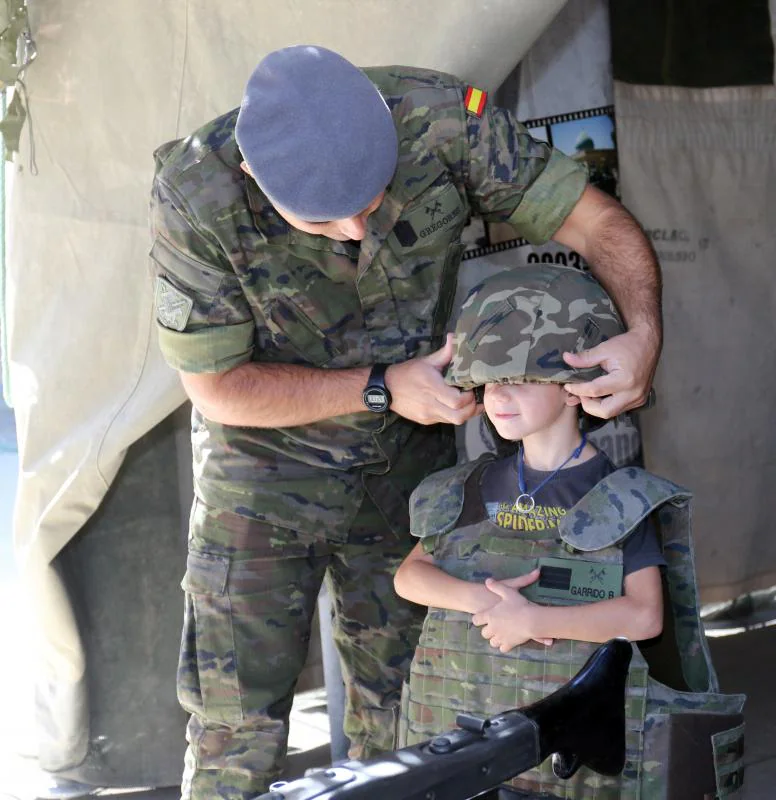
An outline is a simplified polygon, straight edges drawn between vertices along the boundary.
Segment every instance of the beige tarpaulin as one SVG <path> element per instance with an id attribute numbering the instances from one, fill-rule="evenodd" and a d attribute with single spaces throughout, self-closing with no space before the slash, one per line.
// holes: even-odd
<path id="1" fill-rule="evenodd" d="M 773 533 L 776 437 L 774 421 L 776 314 L 774 215 L 776 208 L 776 89 L 772 86 L 694 89 L 633 85 L 615 82 L 615 98 L 623 200 L 643 224 L 656 249 L 664 271 L 665 347 L 656 381 L 659 397 L 658 407 L 641 417 L 647 467 L 694 490 L 694 529 L 699 580 L 704 601 L 722 601 L 776 584 L 776 537 Z"/>
<path id="2" fill-rule="evenodd" d="M 46 718 L 40 763 L 52 772 L 80 761 L 87 745 L 83 652 L 67 596 L 50 562 L 97 508 L 122 462 L 126 449 L 185 399 L 176 377 L 162 362 L 154 340 L 151 297 L 146 280 L 147 204 L 154 148 L 236 105 L 246 79 L 260 55 L 275 47 L 307 41 L 329 46 L 361 64 L 403 63 L 449 70 L 488 89 L 496 88 L 565 0 L 494 0 L 475 12 L 468 0 L 391 0 L 300 0 L 284 3 L 129 0 L 30 0 L 30 10 L 39 56 L 27 74 L 38 176 L 30 175 L 31 151 L 25 134 L 11 193 L 6 307 L 10 394 L 17 417 L 21 471 L 15 515 L 15 542 L 42 628 L 41 710 Z"/>

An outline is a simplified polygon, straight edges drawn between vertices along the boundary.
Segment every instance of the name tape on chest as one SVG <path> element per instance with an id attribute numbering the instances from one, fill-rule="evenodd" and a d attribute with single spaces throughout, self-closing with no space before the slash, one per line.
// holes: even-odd
<path id="1" fill-rule="evenodd" d="M 521 591 L 529 599 L 536 602 L 564 602 L 570 604 L 594 602 L 622 596 L 623 568 L 621 564 L 596 562 L 573 558 L 544 557 L 539 559 L 540 577 L 535 583 Z"/>
<path id="2" fill-rule="evenodd" d="M 411 210 L 400 220 L 394 225 L 393 234 L 398 242 L 403 248 L 412 247 L 430 240 L 436 234 L 441 232 L 455 223 L 461 221 L 463 210 L 463 205 L 457 191 L 453 185 L 449 185 L 440 193 L 425 200 L 421 200 L 417 207 Z"/>

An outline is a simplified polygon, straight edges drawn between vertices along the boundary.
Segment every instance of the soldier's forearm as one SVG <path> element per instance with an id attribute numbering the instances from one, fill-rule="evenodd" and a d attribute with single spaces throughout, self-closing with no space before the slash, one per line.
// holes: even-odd
<path id="1" fill-rule="evenodd" d="M 597 235 L 592 237 L 589 254 L 584 256 L 591 266 L 591 271 L 613 297 L 624 320 L 629 329 L 641 328 L 650 330 L 659 343 L 662 339 L 662 322 L 661 303 L 662 281 L 659 267 L 652 248 L 635 219 L 622 206 L 613 206 L 604 213 L 599 221 Z"/>
<path id="2" fill-rule="evenodd" d="M 290 364 L 260 364 L 252 362 L 219 374 L 180 373 L 183 385 L 194 404 L 206 418 L 227 425 L 265 428 L 304 425 L 336 416 L 364 411 L 362 393 L 370 371 L 369 367 L 335 370 L 329 370 Z"/>
<path id="3" fill-rule="evenodd" d="M 554 237 L 558 241 L 578 251 L 589 264 L 593 273 L 614 299 L 629 329 L 638 328 L 649 330 L 659 346 L 662 336 L 661 294 L 662 284 L 660 269 L 653 249 L 638 223 L 622 205 L 599 190 L 588 186 L 572 212 Z"/>

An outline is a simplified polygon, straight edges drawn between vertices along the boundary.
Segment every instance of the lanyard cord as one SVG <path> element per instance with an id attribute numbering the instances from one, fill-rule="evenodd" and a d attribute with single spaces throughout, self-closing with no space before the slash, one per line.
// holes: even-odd
<path id="1" fill-rule="evenodd" d="M 581 441 L 579 445 L 569 456 L 565 461 L 535 487 L 531 492 L 527 492 L 524 476 L 524 450 L 521 442 L 517 457 L 518 465 L 518 486 L 520 493 L 512 509 L 522 513 L 528 513 L 533 510 L 535 503 L 534 495 L 537 493 L 563 469 L 569 462 L 579 457 L 587 442 L 587 436 L 583 432 Z"/>

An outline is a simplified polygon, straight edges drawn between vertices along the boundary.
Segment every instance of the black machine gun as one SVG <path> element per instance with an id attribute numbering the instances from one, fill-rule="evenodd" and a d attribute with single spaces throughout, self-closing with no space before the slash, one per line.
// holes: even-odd
<path id="1" fill-rule="evenodd" d="M 563 779 L 571 778 L 582 765 L 605 775 L 619 775 L 625 764 L 625 726 L 624 691 L 632 652 L 630 643 L 624 639 L 613 639 L 597 649 L 577 675 L 557 691 L 537 703 L 486 719 L 464 714 L 457 716 L 457 729 L 421 743 L 366 761 L 348 760 L 295 781 L 274 783 L 270 791 L 256 800 L 447 800 L 467 800 L 478 796 L 540 763 L 551 755 L 554 774 Z"/>

